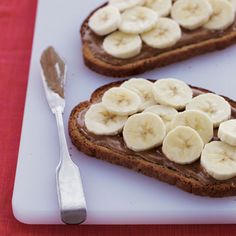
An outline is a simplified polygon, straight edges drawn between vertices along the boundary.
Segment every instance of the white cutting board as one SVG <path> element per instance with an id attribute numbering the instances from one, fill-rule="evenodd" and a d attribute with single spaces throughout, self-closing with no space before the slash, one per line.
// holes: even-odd
<path id="1" fill-rule="evenodd" d="M 66 60 L 68 64 L 68 78 L 66 88 L 66 107 L 64 117 L 65 125 L 73 107 L 80 102 L 89 98 L 92 91 L 101 85 L 116 80 L 94 73 L 84 66 L 82 59 L 79 29 L 82 22 L 89 12 L 103 2 L 99 0 L 80 1 L 76 0 L 39 0 L 38 10 L 31 63 L 24 118 L 12 204 L 15 217 L 22 222 L 30 224 L 61 224 L 58 208 L 55 181 L 55 169 L 59 160 L 59 153 L 57 131 L 54 117 L 50 111 L 45 98 L 39 70 L 39 60 L 42 50 L 49 45 L 54 45 L 59 52 Z M 88 217 L 85 224 L 153 224 L 226 223 L 236 223 L 236 196 L 220 199 L 214 199 L 196 196 L 182 191 L 177 188 L 121 167 L 88 157 L 74 148 L 67 134 L 68 145 L 73 159 L 80 167 L 88 209 Z M 202 56 L 157 70 L 146 73 L 142 77 L 154 79 L 165 77 L 176 77 L 196 86 L 201 86 L 236 99 L 236 45 L 225 50 Z"/>

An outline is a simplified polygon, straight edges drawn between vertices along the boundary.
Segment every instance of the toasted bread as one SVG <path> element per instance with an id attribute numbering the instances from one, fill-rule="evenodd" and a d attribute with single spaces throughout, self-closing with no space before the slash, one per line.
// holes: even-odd
<path id="1" fill-rule="evenodd" d="M 93 104 L 100 102 L 105 91 L 112 87 L 120 85 L 123 81 L 119 82 L 115 82 L 101 87 L 94 91 L 89 101 L 82 102 L 73 109 L 70 116 L 68 125 L 69 133 L 73 144 L 82 152 L 92 157 L 110 162 L 111 163 L 123 166 L 151 177 L 157 178 L 162 181 L 176 186 L 188 192 L 203 196 L 218 197 L 222 197 L 236 195 L 236 177 L 223 181 L 216 180 L 209 176 L 201 166 L 199 160 L 191 164 L 185 165 L 176 164 L 168 160 L 161 151 L 157 152 L 154 149 L 149 152 L 143 152 L 139 153 L 129 150 L 122 141 L 122 136 L 110 136 L 102 137 L 94 135 L 88 132 L 84 124 L 83 116 L 92 103 Z M 226 97 L 225 98 L 230 104 L 232 108 L 232 118 L 236 118 L 236 102 Z M 205 93 L 210 91 L 201 88 L 191 87 L 196 93 Z M 109 144 L 109 140 L 116 140 L 116 144 Z M 150 153 L 155 155 L 154 158 L 149 158 Z"/>
<path id="2" fill-rule="evenodd" d="M 107 76 L 118 77 L 124 77 L 139 74 L 152 69 L 161 67 L 187 59 L 198 55 L 217 50 L 223 49 L 235 43 L 236 41 L 236 19 L 233 25 L 226 30 L 222 31 L 210 31 L 202 28 L 194 31 L 190 31 L 182 29 L 183 37 L 188 37 L 195 33 L 193 44 L 189 38 L 186 42 L 183 40 L 176 44 L 175 46 L 165 50 L 159 50 L 149 47 L 143 41 L 143 47 L 140 55 L 129 59 L 118 59 L 108 55 L 102 48 L 102 44 L 104 36 L 95 35 L 90 29 L 88 25 L 89 19 L 94 12 L 105 5 L 104 4 L 89 14 L 82 24 L 80 31 L 82 42 L 82 47 L 84 62 L 90 69 L 96 72 Z M 147 51 L 152 54 L 143 56 Z M 195 34 L 199 34 L 197 38 Z"/>

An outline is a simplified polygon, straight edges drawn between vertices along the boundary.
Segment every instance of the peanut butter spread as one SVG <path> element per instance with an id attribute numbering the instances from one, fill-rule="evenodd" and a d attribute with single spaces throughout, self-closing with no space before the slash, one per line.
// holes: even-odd
<path id="1" fill-rule="evenodd" d="M 52 47 L 48 47 L 43 53 L 40 60 L 46 82 L 49 88 L 63 98 L 64 98 L 64 88 L 65 64 L 56 52 L 54 48 Z"/>
<path id="2" fill-rule="evenodd" d="M 134 57 L 127 59 L 119 59 L 112 56 L 106 53 L 103 49 L 102 45 L 105 37 L 103 36 L 99 36 L 92 32 L 88 25 L 88 20 L 85 24 L 85 27 L 82 33 L 82 40 L 87 43 L 96 58 L 100 60 L 110 64 L 119 66 L 131 63 L 134 63 L 144 59 L 150 58 L 169 51 L 180 48 L 184 46 L 191 45 L 207 40 L 221 37 L 231 32 L 236 32 L 236 19 L 233 24 L 225 30 L 218 30 L 212 31 L 204 28 L 200 28 L 192 31 L 188 30 L 182 28 L 182 35 L 180 40 L 173 46 L 169 48 L 163 49 L 156 49 L 151 47 L 147 45 L 143 42 L 142 49 L 140 54 Z"/>
<path id="3" fill-rule="evenodd" d="M 139 152 L 135 152 L 127 148 L 127 147 L 123 139 L 122 134 L 117 135 L 113 136 L 101 136 L 95 135 L 91 133 L 87 130 L 85 126 L 84 119 L 85 114 L 89 107 L 88 107 L 81 112 L 80 112 L 77 118 L 77 127 L 82 134 L 89 140 L 96 145 L 103 146 L 128 157 L 131 158 L 139 158 L 155 164 L 164 166 L 172 170 L 177 171 L 181 173 L 186 176 L 193 178 L 207 185 L 219 183 L 229 183 L 232 185 L 236 185 L 236 177 L 226 180 L 222 181 L 216 180 L 209 175 L 202 167 L 199 159 L 193 163 L 185 165 L 178 164 L 171 161 L 166 158 L 162 151 L 162 147 L 155 148 L 147 151 Z M 231 108 L 232 112 L 231 117 L 232 119 L 236 119 L 236 103 L 226 98 L 229 102 L 231 104 Z M 209 92 L 198 88 L 192 87 L 194 96 L 196 96 L 205 92 Z M 218 128 L 214 130 L 214 136 L 213 140 L 218 140 L 217 135 Z"/>

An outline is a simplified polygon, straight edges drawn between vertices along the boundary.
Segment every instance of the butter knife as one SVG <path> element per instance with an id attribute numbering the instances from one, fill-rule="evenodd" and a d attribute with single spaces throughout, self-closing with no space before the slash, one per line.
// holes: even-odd
<path id="1" fill-rule="evenodd" d="M 61 219 L 64 223 L 69 224 L 79 224 L 85 221 L 87 216 L 86 203 L 82 183 L 78 166 L 71 160 L 68 149 L 65 136 L 64 129 L 63 119 L 62 115 L 64 110 L 65 104 L 64 88 L 66 76 L 67 67 L 65 63 L 59 56 L 53 47 L 50 46 L 42 52 L 41 59 L 40 59 L 42 79 L 48 103 L 52 111 L 55 116 L 58 130 L 60 149 L 60 161 L 56 169 L 56 175 L 57 193 L 59 206 L 61 215 Z"/>

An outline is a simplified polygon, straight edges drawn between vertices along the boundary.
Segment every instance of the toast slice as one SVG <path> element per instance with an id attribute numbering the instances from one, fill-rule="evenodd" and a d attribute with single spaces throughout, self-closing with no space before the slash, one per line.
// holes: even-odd
<path id="1" fill-rule="evenodd" d="M 236 41 L 236 20 L 230 27 L 225 30 L 212 31 L 202 28 L 192 31 L 182 29 L 182 36 L 179 42 L 174 46 L 163 50 L 151 48 L 143 42 L 142 51 L 138 56 L 128 59 L 121 59 L 115 58 L 107 54 L 103 49 L 102 44 L 104 36 L 98 36 L 92 32 L 88 25 L 88 20 L 96 10 L 106 5 L 106 3 L 90 13 L 90 15 L 86 18 L 82 24 L 80 31 L 82 42 L 82 47 L 84 62 L 87 67 L 96 72 L 107 76 L 118 77 L 124 77 L 139 74 L 152 69 L 161 67 L 187 59 L 198 55 L 217 50 L 223 49 L 235 43 Z"/>
<path id="2" fill-rule="evenodd" d="M 120 86 L 123 81 L 118 82 L 114 82 L 101 87 L 94 91 L 89 101 L 82 102 L 73 109 L 70 116 L 68 126 L 69 134 L 73 144 L 82 152 L 92 157 L 110 162 L 110 163 L 120 165 L 136 171 L 148 176 L 153 177 L 167 183 L 174 185 L 183 190 L 197 195 L 215 197 L 223 197 L 236 195 L 236 177 L 227 180 L 221 181 L 216 180 L 207 174 L 201 166 L 199 160 L 191 164 L 185 165 L 181 165 L 171 162 L 165 157 L 160 148 L 157 151 L 153 150 L 142 152 L 135 152 L 128 149 L 124 143 L 122 135 L 110 136 L 99 136 L 89 133 L 84 124 L 84 116 L 90 105 L 100 102 L 104 92 L 112 87 Z M 228 98 L 224 97 L 230 104 L 232 109 L 232 118 L 236 118 L 236 102 Z M 195 96 L 202 93 L 211 92 L 205 89 L 195 87 L 191 87 L 193 90 Z M 215 130 L 215 135 L 217 131 Z"/>

